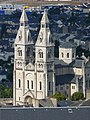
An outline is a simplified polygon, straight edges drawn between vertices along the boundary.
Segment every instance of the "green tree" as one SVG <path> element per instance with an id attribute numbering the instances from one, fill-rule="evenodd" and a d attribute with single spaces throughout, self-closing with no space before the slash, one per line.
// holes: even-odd
<path id="1" fill-rule="evenodd" d="M 13 96 L 13 90 L 11 86 L 10 88 L 3 86 L 5 85 L 0 85 L 0 98 L 12 98 Z"/>
<path id="2" fill-rule="evenodd" d="M 75 101 L 84 99 L 84 97 L 83 93 L 80 92 L 76 92 L 72 94 L 74 95 L 71 96 L 71 100 Z"/>
<path id="3" fill-rule="evenodd" d="M 60 93 L 55 93 L 53 96 L 54 99 L 55 97 L 58 101 L 61 100 L 65 100 L 66 98 L 66 96 L 64 94 Z"/>

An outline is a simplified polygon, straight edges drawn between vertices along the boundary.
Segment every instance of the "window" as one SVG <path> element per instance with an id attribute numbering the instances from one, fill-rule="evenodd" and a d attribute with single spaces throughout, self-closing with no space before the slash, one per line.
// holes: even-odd
<path id="1" fill-rule="evenodd" d="M 69 89 L 69 86 L 66 86 L 66 89 Z"/>
<path id="2" fill-rule="evenodd" d="M 67 53 L 67 58 L 69 58 L 69 53 Z"/>
<path id="3" fill-rule="evenodd" d="M 20 102 L 20 98 L 19 96 L 19 100 Z"/>
<path id="4" fill-rule="evenodd" d="M 40 90 L 42 90 L 42 83 L 40 81 Z"/>
<path id="5" fill-rule="evenodd" d="M 28 41 L 32 40 L 31 39 L 30 33 L 28 36 Z"/>
<path id="6" fill-rule="evenodd" d="M 27 48 L 26 53 L 27 57 L 31 56 L 30 55 L 30 48 Z"/>
<path id="7" fill-rule="evenodd" d="M 49 81 L 49 90 L 51 90 L 51 83 Z"/>
<path id="8" fill-rule="evenodd" d="M 43 58 L 43 53 L 40 49 L 39 52 L 39 58 Z"/>
<path id="9" fill-rule="evenodd" d="M 18 66 L 22 66 L 22 63 L 20 62 L 18 62 Z"/>
<path id="10" fill-rule="evenodd" d="M 65 54 L 61 53 L 63 59 L 64 56 L 64 55 Z"/>
<path id="11" fill-rule="evenodd" d="M 21 23 L 21 27 L 22 26 L 25 24 Z"/>
<path id="12" fill-rule="evenodd" d="M 74 52 L 72 56 L 74 59 Z"/>
<path id="13" fill-rule="evenodd" d="M 72 89 L 75 89 L 75 86 L 72 86 Z"/>
<path id="14" fill-rule="evenodd" d="M 31 81 L 31 89 L 33 89 L 33 81 Z"/>
<path id="15" fill-rule="evenodd" d="M 21 48 L 18 48 L 18 56 L 22 56 L 22 52 Z"/>
<path id="16" fill-rule="evenodd" d="M 19 89 L 21 86 L 21 80 L 19 78 Z"/>
<path id="17" fill-rule="evenodd" d="M 29 80 L 27 80 L 27 87 L 29 90 Z"/>
<path id="18" fill-rule="evenodd" d="M 19 35 L 19 41 L 21 41 L 21 35 Z"/>
<path id="19" fill-rule="evenodd" d="M 63 90 L 63 86 L 62 87 L 61 85 L 60 90 Z"/>
<path id="20" fill-rule="evenodd" d="M 44 26 L 46 25 L 42 24 L 42 28 L 46 27 Z"/>
<path id="21" fill-rule="evenodd" d="M 28 24 L 27 20 L 25 23 L 25 26 L 29 25 Z"/>
<path id="22" fill-rule="evenodd" d="M 50 51 L 46 54 L 48 54 L 48 58 L 52 57 L 51 56 L 51 52 Z"/>

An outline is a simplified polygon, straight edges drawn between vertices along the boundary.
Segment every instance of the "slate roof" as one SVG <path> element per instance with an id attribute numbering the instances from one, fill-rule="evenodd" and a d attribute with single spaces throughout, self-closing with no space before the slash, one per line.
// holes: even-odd
<path id="1" fill-rule="evenodd" d="M 85 61 L 81 58 L 78 58 L 71 63 L 69 65 L 74 67 L 81 68 L 82 68 L 82 63 Z"/>
<path id="2" fill-rule="evenodd" d="M 75 75 L 73 74 L 67 74 L 63 75 L 59 75 L 55 76 L 56 82 L 56 87 L 57 85 L 70 84 L 72 82 L 76 83 L 75 82 Z"/>
<path id="3" fill-rule="evenodd" d="M 56 68 L 69 67 L 73 67 L 82 68 L 82 65 L 85 60 L 82 58 L 77 58 L 69 64 L 66 63 L 62 60 L 60 60 L 56 58 L 55 61 L 55 68 L 58 69 Z"/>
<path id="4" fill-rule="evenodd" d="M 49 99 L 44 99 L 40 100 L 40 107 L 53 107 L 54 106 L 51 100 L 48 98 Z"/>
<path id="5" fill-rule="evenodd" d="M 60 48 L 72 48 L 77 47 L 75 45 L 70 43 L 71 42 L 67 42 L 63 43 L 61 46 L 60 44 Z"/>

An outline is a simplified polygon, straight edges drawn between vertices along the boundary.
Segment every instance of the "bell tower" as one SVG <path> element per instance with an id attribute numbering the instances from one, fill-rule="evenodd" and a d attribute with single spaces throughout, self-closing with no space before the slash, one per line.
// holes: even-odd
<path id="1" fill-rule="evenodd" d="M 47 11 L 45 10 L 41 20 L 41 24 L 39 33 L 35 46 L 35 68 L 37 72 L 36 75 L 37 73 L 37 99 L 43 99 L 47 97 L 48 96 L 52 96 L 55 92 L 55 86 L 54 71 L 54 45 L 51 34 L 49 27 L 49 22 L 48 18 Z"/>
<path id="2" fill-rule="evenodd" d="M 27 14 L 26 16 L 25 10 L 23 10 L 20 20 L 20 26 L 16 37 L 15 44 L 15 64 L 16 68 L 21 66 L 18 64 L 22 64 L 22 68 L 24 64 L 28 64 L 27 63 L 32 61 L 33 55 L 33 43 L 30 32 L 29 28 Z"/>
<path id="3" fill-rule="evenodd" d="M 33 58 L 33 43 L 30 32 L 29 28 L 27 14 L 26 16 L 25 10 L 23 10 L 20 20 L 20 25 L 16 38 L 14 45 L 14 64 L 13 79 L 13 105 L 16 105 L 19 101 L 23 101 L 23 95 L 25 92 L 25 67 L 27 64 L 32 62 Z"/>

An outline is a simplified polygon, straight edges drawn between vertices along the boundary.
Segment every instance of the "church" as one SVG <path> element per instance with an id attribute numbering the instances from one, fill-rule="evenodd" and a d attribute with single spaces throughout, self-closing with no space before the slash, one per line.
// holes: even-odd
<path id="1" fill-rule="evenodd" d="M 23 11 L 20 20 L 20 25 L 16 38 L 14 45 L 14 61 L 13 80 L 13 104 L 14 106 L 21 105 L 25 105 L 26 103 L 31 104 L 33 104 L 33 106 L 37 106 L 39 100 L 44 99 L 48 97 L 52 97 L 55 93 L 60 92 L 64 94 L 68 97 L 69 97 L 75 92 L 81 91 L 84 95 L 85 98 L 86 96 L 86 77 L 85 73 L 86 69 L 85 64 L 87 64 L 89 60 L 83 54 L 81 58 L 76 57 L 76 46 L 68 42 L 65 43 L 59 46 L 59 58 L 55 58 L 54 53 L 54 47 L 55 47 L 51 32 L 49 26 L 49 21 L 47 11 L 45 10 L 42 17 L 40 25 L 40 29 L 35 45 L 34 44 L 31 35 L 29 27 L 27 15 L 26 14 L 24 9 Z M 35 57 L 33 53 L 35 47 Z M 89 78 L 87 82 L 90 82 Z"/>

